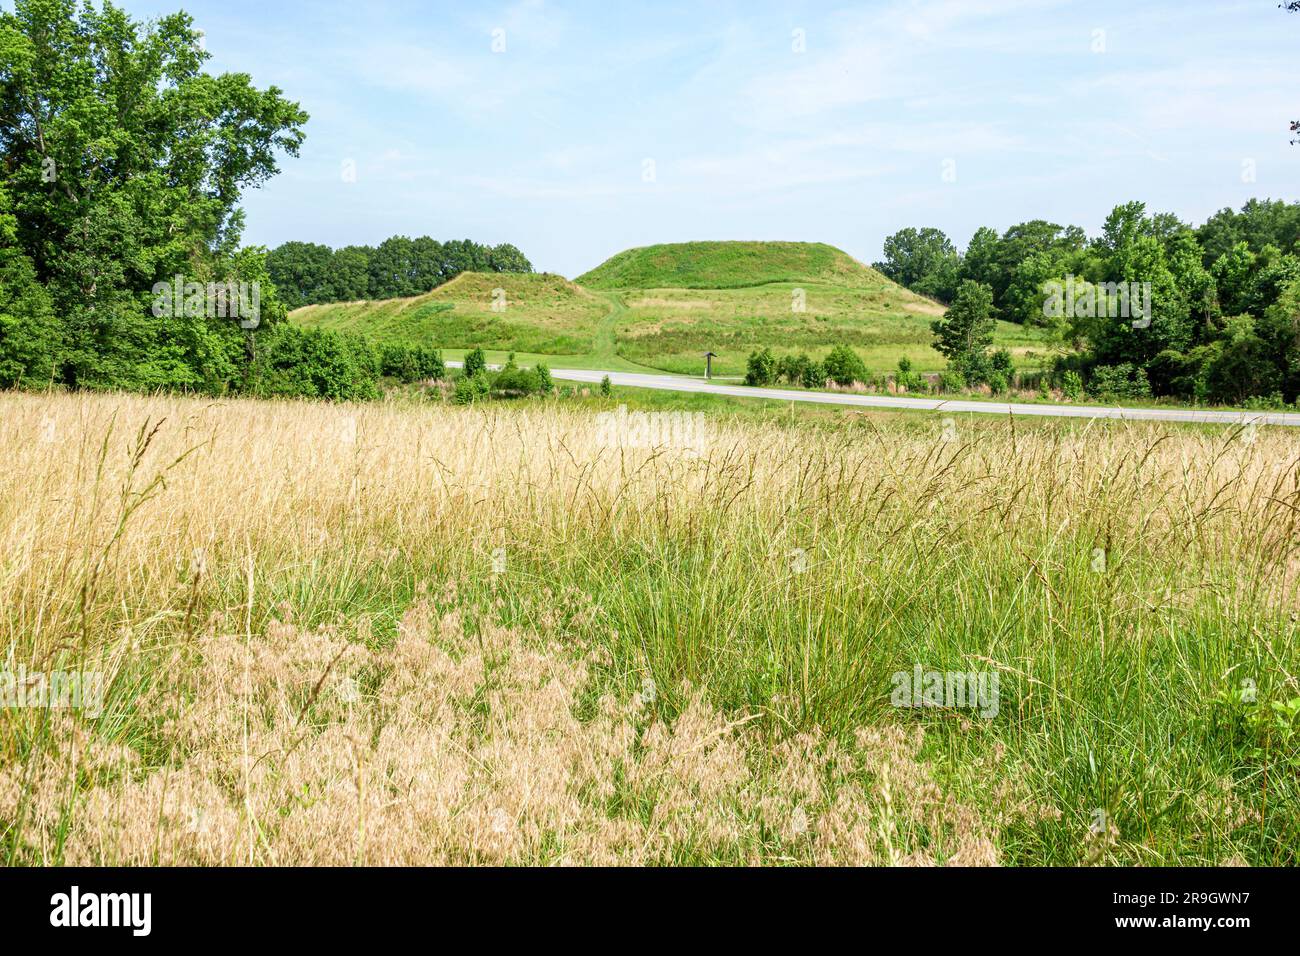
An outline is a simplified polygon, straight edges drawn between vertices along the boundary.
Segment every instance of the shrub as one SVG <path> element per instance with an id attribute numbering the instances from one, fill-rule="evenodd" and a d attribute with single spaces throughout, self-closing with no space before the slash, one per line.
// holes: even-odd
<path id="1" fill-rule="evenodd" d="M 850 348 L 842 344 L 833 348 L 823 363 L 828 377 L 841 386 L 851 385 L 855 382 L 865 383 L 868 378 L 868 371 L 862 359 Z"/>
<path id="2" fill-rule="evenodd" d="M 1098 366 L 1093 369 L 1088 390 L 1100 401 L 1110 401 L 1149 397 L 1151 393 L 1150 387 L 1145 370 L 1128 363 Z"/>
<path id="3" fill-rule="evenodd" d="M 1070 369 L 1062 373 L 1061 378 L 1061 390 L 1065 397 L 1072 400 L 1076 400 L 1082 395 L 1083 389 L 1083 382 L 1081 376 L 1077 371 Z"/>
<path id="4" fill-rule="evenodd" d="M 492 394 L 511 396 L 519 396 L 532 394 L 536 386 L 536 380 L 530 371 L 518 368 L 513 362 L 508 362 L 503 368 L 490 378 Z"/>
<path id="5" fill-rule="evenodd" d="M 801 353 L 796 356 L 785 356 L 778 360 L 775 367 L 775 378 L 796 386 L 807 388 L 820 388 L 824 386 L 827 378 L 827 373 L 823 364 L 812 360 L 806 353 Z M 758 365 L 751 365 L 751 369 L 755 369 L 756 374 L 762 375 L 762 353 L 756 353 Z"/>
<path id="6" fill-rule="evenodd" d="M 445 365 L 439 350 L 419 346 L 414 350 L 416 366 L 421 379 L 440 380 L 445 376 Z"/>
<path id="7" fill-rule="evenodd" d="M 612 393 L 612 384 L 608 375 L 604 375 L 600 383 L 600 394 L 604 397 L 609 397 Z"/>
<path id="8" fill-rule="evenodd" d="M 544 365 L 531 369 L 520 369 L 511 361 L 493 377 L 490 377 L 492 394 L 508 397 L 517 397 L 548 393 L 554 388 L 549 371 Z"/>
<path id="9" fill-rule="evenodd" d="M 1199 364 L 1186 355 L 1174 349 L 1167 348 L 1160 351 L 1147 364 L 1148 378 L 1154 394 L 1189 396 L 1194 392 L 1194 381 L 1200 371 Z"/>
<path id="10" fill-rule="evenodd" d="M 445 374 L 445 366 L 439 351 L 422 346 L 410 346 L 402 343 L 390 344 L 382 346 L 379 352 L 379 362 L 380 374 L 407 384 L 418 381 L 431 379 L 436 380 L 443 378 Z"/>
<path id="11" fill-rule="evenodd" d="M 1226 339 L 1220 343 L 1220 353 L 1205 365 L 1205 383 L 1213 400 L 1227 404 L 1239 404 L 1251 396 L 1268 396 L 1282 388 L 1282 376 L 1278 368 L 1274 348 L 1256 334 L 1254 320 L 1248 316 L 1226 320 Z"/>
<path id="12" fill-rule="evenodd" d="M 760 351 L 752 352 L 747 361 L 747 371 L 744 384 L 751 386 L 762 386 L 772 384 L 775 380 L 777 372 L 777 363 L 770 349 L 765 347 Z"/>
<path id="13" fill-rule="evenodd" d="M 403 383 L 415 382 L 424 376 L 422 348 L 412 348 L 403 344 L 388 344 L 381 349 L 381 373 L 385 376 L 394 378 Z"/>
<path id="14" fill-rule="evenodd" d="M 481 373 L 486 372 L 486 360 L 484 352 L 481 348 L 475 348 L 465 356 L 463 366 L 464 372 L 466 377 L 472 378 Z"/>
<path id="15" fill-rule="evenodd" d="M 968 387 L 973 387 L 986 383 L 993 372 L 990 354 L 982 352 L 977 352 L 957 357 L 950 361 L 950 367 L 960 374 Z"/>
<path id="16" fill-rule="evenodd" d="M 490 394 L 491 384 L 485 372 L 481 372 L 473 376 L 462 377 L 456 381 L 452 398 L 453 403 L 460 405 L 467 405 L 486 397 Z"/>
<path id="17" fill-rule="evenodd" d="M 964 377 L 959 372 L 949 369 L 940 373 L 938 385 L 939 391 L 946 393 L 958 393 L 962 391 L 966 385 Z"/>
<path id="18" fill-rule="evenodd" d="M 991 373 L 999 373 L 1009 381 L 1014 380 L 1015 369 L 1013 360 L 1009 351 L 1003 347 L 992 352 L 990 359 L 990 367 Z"/>
<path id="19" fill-rule="evenodd" d="M 362 400 L 379 397 L 378 379 L 382 362 L 364 337 L 321 329 L 305 329 L 285 324 L 275 327 L 269 335 L 263 333 L 258 340 L 258 351 L 250 381 L 251 392 L 264 397 L 306 397 L 336 400 Z"/>
<path id="20" fill-rule="evenodd" d="M 925 391 L 928 385 L 925 376 L 913 371 L 910 359 L 905 356 L 899 359 L 895 380 L 897 386 L 908 391 Z"/>
<path id="21" fill-rule="evenodd" d="M 1241 407 L 1247 410 L 1284 410 L 1288 408 L 1281 391 L 1275 391 L 1267 396 L 1255 396 L 1248 398 L 1241 403 Z"/>
<path id="22" fill-rule="evenodd" d="M 808 360 L 807 355 L 796 356 L 786 355 L 777 360 L 776 371 L 776 378 L 791 383 L 799 381 L 802 376 L 802 368 L 801 359 L 805 364 Z"/>

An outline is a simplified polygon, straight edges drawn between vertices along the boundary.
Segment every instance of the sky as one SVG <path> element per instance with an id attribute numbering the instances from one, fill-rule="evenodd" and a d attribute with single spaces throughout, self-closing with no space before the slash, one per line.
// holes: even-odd
<path id="1" fill-rule="evenodd" d="M 538 269 L 575 277 L 622 249 L 661 242 L 715 239 L 801 240 L 831 243 L 867 263 L 881 258 L 883 239 L 904 226 L 938 226 L 963 248 L 976 228 L 1043 218 L 1096 232 L 1114 205 L 1136 199 L 1195 223 L 1251 197 L 1300 199 L 1300 146 L 1291 146 L 1288 120 L 1300 118 L 1300 15 L 1280 11 L 1275 0 L 865 0 L 853 4 L 734 2 L 400 2 L 396 0 L 184 0 L 212 55 L 209 70 L 248 72 L 258 86 L 277 85 L 311 115 L 300 157 L 284 157 L 280 176 L 245 196 L 246 242 L 271 246 L 296 239 L 339 247 L 403 235 L 517 244 Z M 178 0 L 118 0 L 138 19 L 175 11 Z"/>

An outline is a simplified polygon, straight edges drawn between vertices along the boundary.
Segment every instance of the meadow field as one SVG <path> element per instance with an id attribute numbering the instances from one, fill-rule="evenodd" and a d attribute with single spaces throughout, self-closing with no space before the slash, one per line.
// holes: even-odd
<path id="1" fill-rule="evenodd" d="M 0 394 L 0 622 L 9 670 L 101 674 L 102 706 L 0 708 L 0 850 L 8 864 L 604 863 L 1294 865 L 1300 845 L 1300 650 L 1296 647 L 1300 434 L 1287 430 L 873 414 L 707 413 L 646 437 L 610 425 L 635 398 L 494 402 L 461 409 L 430 400 L 357 405 L 87 394 Z M 897 677 L 921 671 L 994 677 L 992 706 L 899 706 Z"/>

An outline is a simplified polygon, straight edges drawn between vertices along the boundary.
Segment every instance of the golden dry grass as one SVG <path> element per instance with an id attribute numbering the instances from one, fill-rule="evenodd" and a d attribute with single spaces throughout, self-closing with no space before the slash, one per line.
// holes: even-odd
<path id="1" fill-rule="evenodd" d="M 1248 672 L 1267 700 L 1296 692 L 1295 561 L 1300 443 L 1294 433 L 960 422 L 958 442 L 943 442 L 932 419 L 818 428 L 710 420 L 706 452 L 606 447 L 591 413 L 550 404 L 474 409 L 397 405 L 357 407 L 112 396 L 0 396 L 0 635 L 9 667 L 101 669 L 112 688 L 102 717 L 29 710 L 0 711 L 0 844 L 11 862 L 126 863 L 902 863 L 1278 861 L 1295 827 L 1294 773 L 1201 729 L 1215 692 Z M 981 661 L 1004 675 L 1001 719 L 891 711 L 887 674 L 915 663 L 968 668 Z M 1156 793 L 1185 795 L 1183 809 L 1156 817 Z M 1120 823 L 1097 834 L 1086 822 L 1099 805 Z M 793 548 L 810 557 L 808 571 L 790 572 Z M 1089 569 L 1096 548 L 1107 553 L 1105 573 Z"/>

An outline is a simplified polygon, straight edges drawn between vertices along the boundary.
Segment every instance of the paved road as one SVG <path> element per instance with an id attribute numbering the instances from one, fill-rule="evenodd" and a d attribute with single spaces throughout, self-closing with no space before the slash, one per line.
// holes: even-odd
<path id="1" fill-rule="evenodd" d="M 746 398 L 807 402 L 845 406 L 1003 415 L 1086 418 L 1237 424 L 1249 423 L 1292 426 L 1300 426 L 1300 413 L 1088 406 L 1041 404 L 1025 404 L 869 395 L 731 385 L 680 376 L 611 371 L 552 368 L 551 373 L 554 378 L 597 385 L 606 374 L 614 385 L 686 392 L 707 393 Z M 459 367 L 459 362 L 448 362 L 448 366 Z"/>

